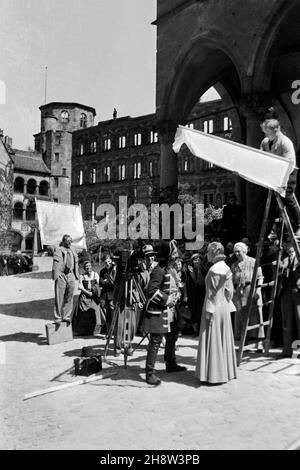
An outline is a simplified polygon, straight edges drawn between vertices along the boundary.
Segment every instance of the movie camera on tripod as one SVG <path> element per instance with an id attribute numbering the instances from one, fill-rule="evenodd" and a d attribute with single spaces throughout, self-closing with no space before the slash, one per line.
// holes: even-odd
<path id="1" fill-rule="evenodd" d="M 132 250 L 124 249 L 119 255 L 115 257 L 118 261 L 118 279 L 115 290 L 116 294 L 115 299 L 115 305 L 111 324 L 107 336 L 104 354 L 104 360 L 106 357 L 112 336 L 114 336 L 114 344 L 116 345 L 118 341 L 121 345 L 121 351 L 124 356 L 124 367 L 127 368 L 127 357 L 132 354 L 132 347 L 131 343 L 136 333 L 139 322 L 140 311 L 145 304 L 146 299 L 139 280 L 140 268 L 138 250 Z"/>

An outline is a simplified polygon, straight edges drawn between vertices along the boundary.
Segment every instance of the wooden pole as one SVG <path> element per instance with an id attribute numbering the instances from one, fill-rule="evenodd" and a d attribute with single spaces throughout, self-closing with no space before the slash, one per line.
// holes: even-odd
<path id="1" fill-rule="evenodd" d="M 58 391 L 78 385 L 84 384 L 110 377 L 117 374 L 117 372 L 109 372 L 109 373 L 92 376 L 87 378 L 72 382 L 63 384 L 53 387 L 51 387 L 47 389 L 37 391 L 26 394 L 22 401 L 24 401 L 34 397 Z"/>

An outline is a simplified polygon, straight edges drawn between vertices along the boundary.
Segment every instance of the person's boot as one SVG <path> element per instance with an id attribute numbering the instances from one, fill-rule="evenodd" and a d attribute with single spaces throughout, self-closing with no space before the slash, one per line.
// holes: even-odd
<path id="1" fill-rule="evenodd" d="M 181 366 L 176 363 L 172 364 L 166 364 L 166 371 L 167 373 L 178 372 L 186 371 L 188 369 L 184 366 Z"/>
<path id="2" fill-rule="evenodd" d="M 176 356 L 175 351 L 177 336 L 173 333 L 169 333 L 165 335 L 166 339 L 166 344 L 164 358 L 166 365 L 166 372 L 169 373 L 174 372 L 178 372 L 186 370 L 186 367 L 182 366 L 179 366 L 176 361 Z"/>
<path id="3" fill-rule="evenodd" d="M 146 382 L 150 385 L 158 386 L 161 382 L 161 380 L 153 373 L 149 374 L 146 374 Z"/>
<path id="4" fill-rule="evenodd" d="M 155 374 L 154 366 L 155 366 L 156 359 L 160 344 L 161 340 L 161 335 L 153 336 L 151 334 L 147 354 L 145 371 L 146 373 L 146 382 L 151 385 L 158 386 L 161 382 L 161 381 Z"/>

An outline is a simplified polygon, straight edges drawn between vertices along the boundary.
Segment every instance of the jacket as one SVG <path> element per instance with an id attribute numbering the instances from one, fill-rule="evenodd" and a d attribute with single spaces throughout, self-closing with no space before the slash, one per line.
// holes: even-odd
<path id="1" fill-rule="evenodd" d="M 64 273 L 66 266 L 65 261 L 66 263 L 66 256 L 67 250 L 65 247 L 61 246 L 60 247 L 56 247 L 54 252 L 53 259 L 52 274 L 52 278 L 55 282 L 56 281 L 61 273 Z M 74 249 L 70 248 L 71 253 L 72 252 L 74 260 L 74 267 L 73 272 L 76 279 L 80 279 L 79 278 L 78 256 Z"/>
<path id="2" fill-rule="evenodd" d="M 281 281 L 282 281 L 280 286 L 281 294 L 300 291 L 300 266 L 298 263 L 297 258 L 295 255 L 292 268 L 289 267 L 289 257 L 287 256 L 282 260 L 280 265 Z"/>
<path id="3" fill-rule="evenodd" d="M 171 274 L 167 273 L 167 271 L 158 265 L 151 271 L 147 292 L 146 313 L 143 326 L 144 331 L 148 333 L 164 334 L 170 331 L 170 324 L 171 322 L 168 308 L 167 307 L 167 303 L 170 292 Z"/>

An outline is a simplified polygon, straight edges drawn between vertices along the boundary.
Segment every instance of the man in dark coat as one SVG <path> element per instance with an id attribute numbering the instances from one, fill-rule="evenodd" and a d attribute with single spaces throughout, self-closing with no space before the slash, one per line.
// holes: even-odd
<path id="1" fill-rule="evenodd" d="M 73 297 L 75 286 L 75 279 L 79 279 L 78 257 L 76 251 L 71 248 L 72 240 L 71 235 L 64 235 L 59 247 L 56 248 L 53 257 L 52 277 L 55 282 L 55 303 L 54 316 L 56 325 L 59 325 L 63 321 L 69 326 L 71 322 L 73 307 Z"/>
<path id="2" fill-rule="evenodd" d="M 282 279 L 281 304 L 282 321 L 283 331 L 283 348 L 282 357 L 291 357 L 292 353 L 292 349 L 291 346 L 294 339 L 300 339 L 300 267 L 298 263 L 294 248 L 291 244 L 287 244 L 285 248 L 287 255 L 283 260 L 281 264 Z M 294 331 L 294 323 L 296 326 L 297 331 Z"/>
<path id="3" fill-rule="evenodd" d="M 143 326 L 143 330 L 150 335 L 147 354 L 145 371 L 146 373 L 146 382 L 151 385 L 159 385 L 161 381 L 155 374 L 155 365 L 157 354 L 164 335 L 166 340 L 164 359 L 166 364 L 166 372 L 179 372 L 187 369 L 176 364 L 175 347 L 178 334 L 176 318 L 174 315 L 175 306 L 180 297 L 179 289 L 177 295 L 172 288 L 174 285 L 174 280 L 170 271 L 166 266 L 167 262 L 179 256 L 172 241 L 170 244 L 163 244 L 158 255 L 159 263 L 151 272 L 147 291 L 147 296 L 146 313 Z"/>
<path id="4" fill-rule="evenodd" d="M 230 241 L 235 242 L 240 241 L 243 234 L 243 229 L 244 217 L 243 208 L 237 202 L 237 197 L 234 195 L 230 195 L 227 206 L 224 206 L 222 218 L 223 240 L 224 244 L 226 244 Z"/>

